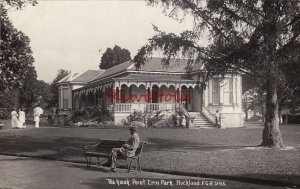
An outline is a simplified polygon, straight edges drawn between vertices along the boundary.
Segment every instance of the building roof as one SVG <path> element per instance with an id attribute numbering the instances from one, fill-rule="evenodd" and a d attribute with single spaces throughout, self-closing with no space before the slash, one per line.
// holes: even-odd
<path id="1" fill-rule="evenodd" d="M 84 72 L 79 75 L 72 80 L 71 82 L 88 82 L 94 79 L 106 71 L 104 70 L 88 70 Z"/>
<path id="2" fill-rule="evenodd" d="M 57 82 L 60 83 L 72 82 L 75 83 L 87 83 L 98 76 L 106 70 L 87 70 L 81 73 L 72 73 L 68 75 L 59 81 Z"/>
<path id="3" fill-rule="evenodd" d="M 188 59 L 173 59 L 171 60 L 169 65 L 167 66 L 163 65 L 161 61 L 162 61 L 162 58 L 154 57 L 148 61 L 145 65 L 142 65 L 140 69 L 136 71 L 135 63 L 131 61 L 127 61 L 118 65 L 113 67 L 106 70 L 100 75 L 94 79 L 93 80 L 93 81 L 100 80 L 107 77 L 120 73 L 127 71 L 135 71 L 150 72 L 154 72 L 175 73 L 186 73 L 186 68 L 188 63 Z M 202 66 L 198 64 L 193 67 L 193 70 L 197 70 Z"/>
<path id="4" fill-rule="evenodd" d="M 103 73 L 97 77 L 92 81 L 94 81 L 105 78 L 105 77 L 113 75 L 127 70 L 127 68 L 134 64 L 132 61 L 127 61 L 125 62 L 110 68 L 104 71 L 104 73 Z"/>
<path id="5" fill-rule="evenodd" d="M 168 81 L 188 81 L 195 82 L 195 80 L 194 80 L 187 75 L 180 74 L 165 75 L 167 74 L 131 74 L 124 77 L 118 78 L 114 78 L 114 80 L 118 80 L 135 81 Z"/>
<path id="6" fill-rule="evenodd" d="M 71 79 L 75 77 L 80 73 L 72 73 L 68 75 L 63 78 L 59 81 L 56 83 L 60 83 L 69 82 L 71 80 L 73 80 Z"/>
<path id="7" fill-rule="evenodd" d="M 141 66 L 139 70 L 136 69 L 135 63 L 130 60 L 115 66 L 106 70 L 88 70 L 83 72 L 79 74 L 77 73 L 68 75 L 68 76 L 62 79 L 59 83 L 65 82 L 84 83 L 92 82 L 101 80 L 108 77 L 112 77 L 119 73 L 124 73 L 128 71 L 133 73 L 124 77 L 120 78 L 121 79 L 145 81 L 162 81 L 160 80 L 169 81 L 180 81 L 185 80 L 185 81 L 189 80 L 194 81 L 193 79 L 189 78 L 186 72 L 186 68 L 188 64 L 188 59 L 172 59 L 169 65 L 167 66 L 162 63 L 162 58 L 154 57 L 149 60 L 146 64 Z M 192 70 L 198 70 L 202 65 L 198 64 L 194 66 Z M 159 73 L 160 75 L 154 74 L 156 75 L 151 75 L 144 72 Z M 141 74 L 136 74 L 136 70 L 138 72 Z"/>
<path id="8" fill-rule="evenodd" d="M 171 60 L 169 65 L 167 66 L 162 63 L 162 58 L 154 57 L 153 58 L 143 65 L 141 67 L 139 71 L 154 72 L 177 72 L 182 73 L 186 72 L 185 68 L 187 67 L 188 60 L 186 59 L 173 59 Z M 135 66 L 133 66 L 129 69 L 132 70 L 136 70 Z"/>

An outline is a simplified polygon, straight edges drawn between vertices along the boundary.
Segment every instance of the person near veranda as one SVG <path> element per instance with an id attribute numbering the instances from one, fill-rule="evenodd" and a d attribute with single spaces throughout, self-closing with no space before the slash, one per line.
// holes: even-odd
<path id="1" fill-rule="evenodd" d="M 135 127 L 131 127 L 129 128 L 131 136 L 124 145 L 120 148 L 113 148 L 111 154 L 110 158 L 111 170 L 113 172 L 115 172 L 116 164 L 118 158 L 123 156 L 127 156 L 130 157 L 135 155 L 135 151 L 136 151 L 140 144 L 140 138 L 137 132 Z"/>
<path id="2" fill-rule="evenodd" d="M 11 113 L 11 127 L 14 129 L 18 129 L 19 128 L 19 124 L 18 115 L 16 110 L 15 107 Z"/>
<path id="3" fill-rule="evenodd" d="M 25 123 L 26 119 L 25 113 L 22 108 L 19 110 L 19 128 L 26 128 L 26 127 Z"/>

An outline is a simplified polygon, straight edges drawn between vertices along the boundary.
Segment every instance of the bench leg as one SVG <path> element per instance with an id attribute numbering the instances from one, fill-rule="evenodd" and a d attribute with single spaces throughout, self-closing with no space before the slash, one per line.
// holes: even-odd
<path id="1" fill-rule="evenodd" d="M 139 156 L 137 159 L 138 166 L 138 170 L 141 171 L 140 160 Z"/>
<path id="2" fill-rule="evenodd" d="M 126 165 L 128 171 L 129 169 L 128 160 L 126 158 L 125 162 L 126 160 Z"/>
<path id="3" fill-rule="evenodd" d="M 89 164 L 87 156 L 85 156 L 86 162 L 86 166 L 89 167 L 88 164 Z"/>
<path id="4" fill-rule="evenodd" d="M 92 157 L 88 158 L 86 155 L 85 157 L 87 165 L 87 167 L 91 167 L 91 161 Z"/>

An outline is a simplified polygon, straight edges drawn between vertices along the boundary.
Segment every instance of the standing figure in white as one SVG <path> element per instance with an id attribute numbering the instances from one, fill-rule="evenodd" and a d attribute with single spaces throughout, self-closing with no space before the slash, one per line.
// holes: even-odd
<path id="1" fill-rule="evenodd" d="M 19 124 L 19 121 L 17 115 L 18 117 L 18 115 L 15 108 L 14 108 L 12 112 L 11 113 L 11 127 L 14 129 L 18 129 L 19 127 L 18 128 Z"/>
<path id="2" fill-rule="evenodd" d="M 38 128 L 39 128 L 40 116 L 42 113 L 43 115 L 43 109 L 39 107 L 35 107 L 37 108 L 34 108 L 34 117 L 35 127 Z"/>
<path id="3" fill-rule="evenodd" d="M 26 124 L 25 123 L 26 119 L 25 112 L 24 113 L 23 108 L 21 108 L 19 112 L 19 128 L 26 128 Z"/>

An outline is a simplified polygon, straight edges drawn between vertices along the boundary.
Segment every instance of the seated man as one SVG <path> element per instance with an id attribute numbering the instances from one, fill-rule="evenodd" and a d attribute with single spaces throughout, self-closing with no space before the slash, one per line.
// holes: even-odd
<path id="1" fill-rule="evenodd" d="M 114 172 L 116 171 L 115 168 L 117 160 L 119 157 L 126 156 L 131 157 L 129 156 L 134 156 L 135 154 L 136 149 L 139 147 L 140 142 L 140 138 L 136 131 L 136 129 L 135 127 L 131 127 L 129 128 L 131 136 L 124 145 L 120 148 L 113 148 L 111 153 L 111 157 L 110 161 L 111 165 L 111 171 Z"/>

